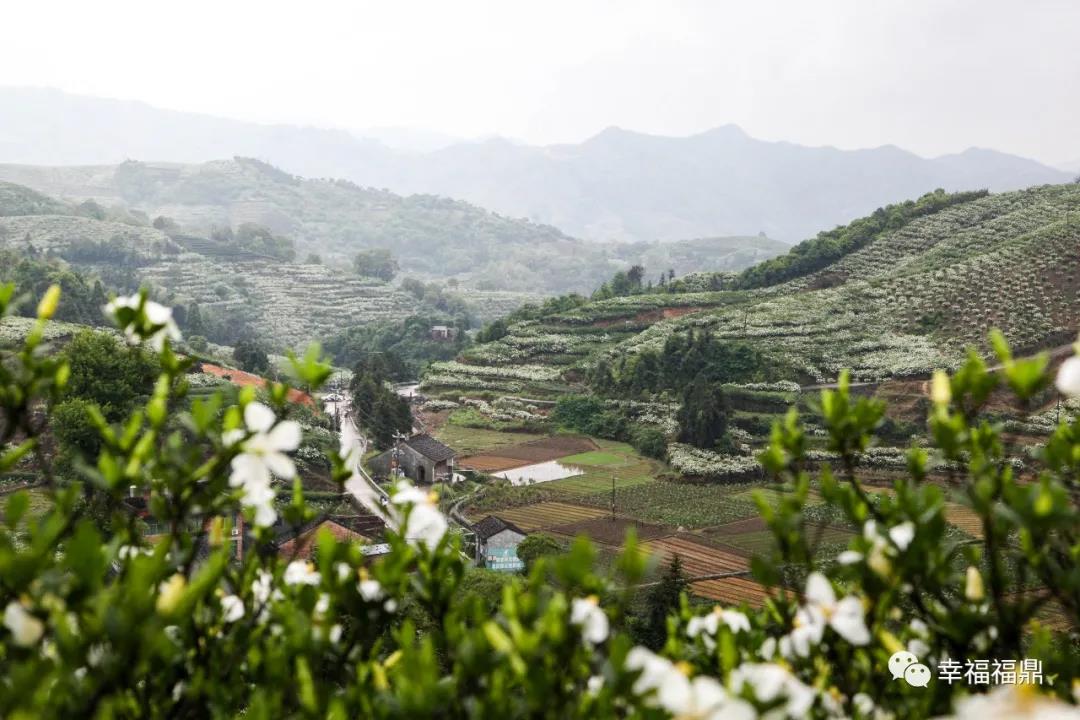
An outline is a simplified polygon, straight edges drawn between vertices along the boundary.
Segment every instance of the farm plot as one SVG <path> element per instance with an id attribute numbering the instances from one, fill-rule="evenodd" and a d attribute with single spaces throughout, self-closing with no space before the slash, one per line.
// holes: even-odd
<path id="1" fill-rule="evenodd" d="M 708 533 L 707 537 L 750 557 L 757 555 L 764 556 L 769 556 L 776 547 L 775 538 L 771 530 L 763 529 L 749 532 L 735 533 L 720 533 L 714 530 Z M 807 527 L 807 534 L 811 543 L 816 543 L 819 549 L 846 543 L 855 537 L 854 533 L 848 530 L 825 525 L 817 525 Z"/>
<path id="2" fill-rule="evenodd" d="M 776 592 L 750 579 L 738 577 L 732 577 L 712 580 L 699 581 L 691 583 L 690 587 L 693 594 L 702 597 L 727 605 L 738 605 L 745 604 L 751 607 L 760 607 L 768 597 L 773 596 Z"/>
<path id="3" fill-rule="evenodd" d="M 945 503 L 945 517 L 947 522 L 967 534 L 975 538 L 981 539 L 983 536 L 983 530 L 982 521 L 978 514 L 972 509 L 966 506 L 955 503 Z"/>
<path id="4" fill-rule="evenodd" d="M 657 539 L 671 534 L 671 529 L 663 526 L 643 523 L 627 518 L 617 517 L 613 519 L 609 516 L 602 516 L 559 526 L 550 527 L 547 531 L 571 537 L 586 535 L 595 542 L 620 547 L 624 544 L 628 532 L 633 530 L 637 538 L 642 541 Z"/>
<path id="5" fill-rule="evenodd" d="M 604 511 L 597 508 L 585 507 L 558 502 L 543 502 L 540 503 L 487 513 L 480 513 L 485 516 L 491 514 L 513 523 L 528 532 L 547 529 L 559 526 L 563 526 L 604 516 Z"/>
<path id="6" fill-rule="evenodd" d="M 719 573 L 749 571 L 749 561 L 741 555 L 710 546 L 684 536 L 677 535 L 649 541 L 642 544 L 642 548 L 658 558 L 665 564 L 677 555 L 680 559 L 686 574 L 692 577 Z"/>
<path id="7" fill-rule="evenodd" d="M 652 482 L 643 482 L 617 488 L 615 494 L 616 512 L 660 524 L 690 528 L 702 528 L 758 516 L 759 512 L 753 501 L 733 496 L 747 489 L 747 485 L 695 484 L 657 480 Z M 609 472 L 605 489 L 602 478 L 597 478 L 594 486 L 598 488 L 593 494 L 579 496 L 578 502 L 610 509 L 611 497 Z M 580 477 L 550 484 L 552 490 L 566 483 L 584 482 Z"/>
<path id="8" fill-rule="evenodd" d="M 462 457 L 457 460 L 460 465 L 465 458 L 475 458 L 482 454 L 500 455 L 501 448 L 518 445 L 529 441 L 543 439 L 542 435 L 468 427 L 446 423 L 437 428 L 434 433 L 437 439 L 455 449 Z"/>
<path id="9" fill-rule="evenodd" d="M 590 452 L 597 449 L 596 443 L 589 438 L 574 436 L 552 436 L 541 438 L 527 442 L 502 446 L 492 453 L 482 453 L 461 458 L 458 462 L 460 466 L 472 468 L 486 472 L 495 472 L 518 467 L 562 459 L 566 456 Z"/>

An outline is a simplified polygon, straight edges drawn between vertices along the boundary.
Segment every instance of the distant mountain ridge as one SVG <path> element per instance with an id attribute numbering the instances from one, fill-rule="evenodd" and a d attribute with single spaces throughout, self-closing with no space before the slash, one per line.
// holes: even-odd
<path id="1" fill-rule="evenodd" d="M 430 193 L 465 200 L 500 213 L 558 227 L 572 235 L 595 240 L 670 240 L 693 237 L 753 235 L 759 232 L 790 243 L 866 214 L 885 204 L 915 198 L 932 189 L 1003 191 L 1072 180 L 1074 174 L 1006 153 L 977 148 L 928 160 L 894 146 L 852 151 L 756 140 L 732 124 L 680 139 L 610 128 L 581 143 L 535 147 L 498 139 L 453 144 L 430 152 L 401 152 L 341 130 L 257 124 L 160 109 L 139 103 L 81 97 L 46 89 L 0 88 L 0 162 L 35 164 L 112 164 L 127 159 L 198 162 L 239 155 L 261 158 L 288 171 L 310 177 L 340 177 L 401 193 Z"/>

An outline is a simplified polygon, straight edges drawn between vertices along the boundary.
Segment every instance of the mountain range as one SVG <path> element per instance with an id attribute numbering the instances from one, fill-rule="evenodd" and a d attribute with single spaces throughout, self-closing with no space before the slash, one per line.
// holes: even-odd
<path id="1" fill-rule="evenodd" d="M 791 243 L 868 213 L 885 204 L 916 197 L 931 189 L 961 190 L 981 188 L 1000 191 L 1071 180 L 1073 174 L 1007 153 L 977 148 L 929 159 L 894 146 L 853 151 L 758 140 L 731 124 L 689 137 L 660 137 L 612 127 L 579 144 L 532 146 L 497 138 L 476 142 L 459 142 L 427 152 L 395 150 L 383 143 L 342 130 L 251 123 L 155 108 L 143 103 L 85 97 L 40 88 L 0 88 L 0 162 L 51 165 L 110 164 L 129 159 L 195 163 L 241 155 L 259 158 L 294 173 L 310 177 L 335 177 L 404 194 L 429 193 L 464 200 L 506 215 L 556 226 L 568 234 L 592 240 L 670 240 L 698 237 L 764 234 Z"/>

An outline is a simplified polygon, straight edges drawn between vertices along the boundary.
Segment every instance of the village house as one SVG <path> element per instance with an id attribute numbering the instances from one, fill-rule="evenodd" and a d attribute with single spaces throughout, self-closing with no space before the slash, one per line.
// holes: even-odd
<path id="1" fill-rule="evenodd" d="M 451 482 L 454 470 L 455 451 L 427 434 L 418 434 L 399 442 L 394 447 L 376 456 L 369 461 L 369 466 L 376 476 L 385 478 L 394 475 L 394 468 L 400 469 L 402 476 L 418 484 L 430 484 L 436 482 Z"/>
<path id="2" fill-rule="evenodd" d="M 443 325 L 436 325 L 431 327 L 430 332 L 430 336 L 432 340 L 449 342 L 455 340 L 457 335 L 457 329 L 455 328 Z"/>
<path id="3" fill-rule="evenodd" d="M 517 572 L 524 569 L 524 563 L 517 555 L 518 547 L 528 534 L 511 523 L 495 516 L 488 516 L 473 525 L 476 541 L 476 562 L 489 569 L 502 572 Z"/>

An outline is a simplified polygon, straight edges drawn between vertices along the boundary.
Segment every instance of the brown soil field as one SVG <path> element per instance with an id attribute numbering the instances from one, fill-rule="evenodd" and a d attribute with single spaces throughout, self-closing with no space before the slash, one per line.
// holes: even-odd
<path id="1" fill-rule="evenodd" d="M 746 558 L 736 553 L 715 548 L 685 536 L 677 535 L 643 543 L 642 547 L 659 557 L 665 565 L 673 556 L 678 555 L 688 576 L 695 576 L 726 572 L 734 572 L 748 570 L 749 564 Z"/>
<path id="2" fill-rule="evenodd" d="M 507 470 L 526 465 L 531 463 L 514 458 L 506 457 L 499 455 L 490 455 L 486 454 L 466 457 L 456 461 L 456 464 L 460 467 L 488 473 L 492 473 Z"/>
<path id="3" fill-rule="evenodd" d="M 690 587 L 693 594 L 728 605 L 739 605 L 745 603 L 751 607 L 759 607 L 775 592 L 748 578 L 733 577 L 713 580 L 700 581 L 692 583 Z"/>
<path id="4" fill-rule="evenodd" d="M 947 522 L 973 537 L 981 539 L 983 536 L 983 530 L 981 518 L 974 510 L 966 506 L 953 503 L 945 503 L 945 517 Z"/>
<path id="5" fill-rule="evenodd" d="M 482 454 L 461 458 L 456 462 L 460 466 L 487 472 L 497 472 L 526 465 L 554 460 L 571 455 L 597 450 L 597 445 L 591 438 L 575 436 L 552 436 L 524 443 L 499 448 L 496 454 Z"/>
<path id="6" fill-rule="evenodd" d="M 629 322 L 635 323 L 656 322 L 667 319 L 677 318 L 691 313 L 700 312 L 710 308 L 706 307 L 687 306 L 685 307 L 673 307 L 641 312 L 634 316 Z M 628 322 L 625 318 L 610 320 L 599 320 L 591 324 L 594 327 L 609 327 L 622 324 Z"/>
<path id="7" fill-rule="evenodd" d="M 544 502 L 540 503 L 486 513 L 479 513 L 476 519 L 489 515 L 494 515 L 513 523 L 528 532 L 562 526 L 603 516 L 606 512 L 600 508 L 586 507 L 558 502 Z"/>
<path id="8" fill-rule="evenodd" d="M 595 541 L 615 546 L 620 546 L 624 543 L 627 532 L 634 529 L 638 539 L 643 541 L 663 537 L 672 534 L 672 529 L 664 526 L 644 523 L 635 520 L 619 517 L 613 520 L 608 516 L 603 516 L 549 528 L 549 532 L 575 537 L 579 535 L 586 535 Z"/>

